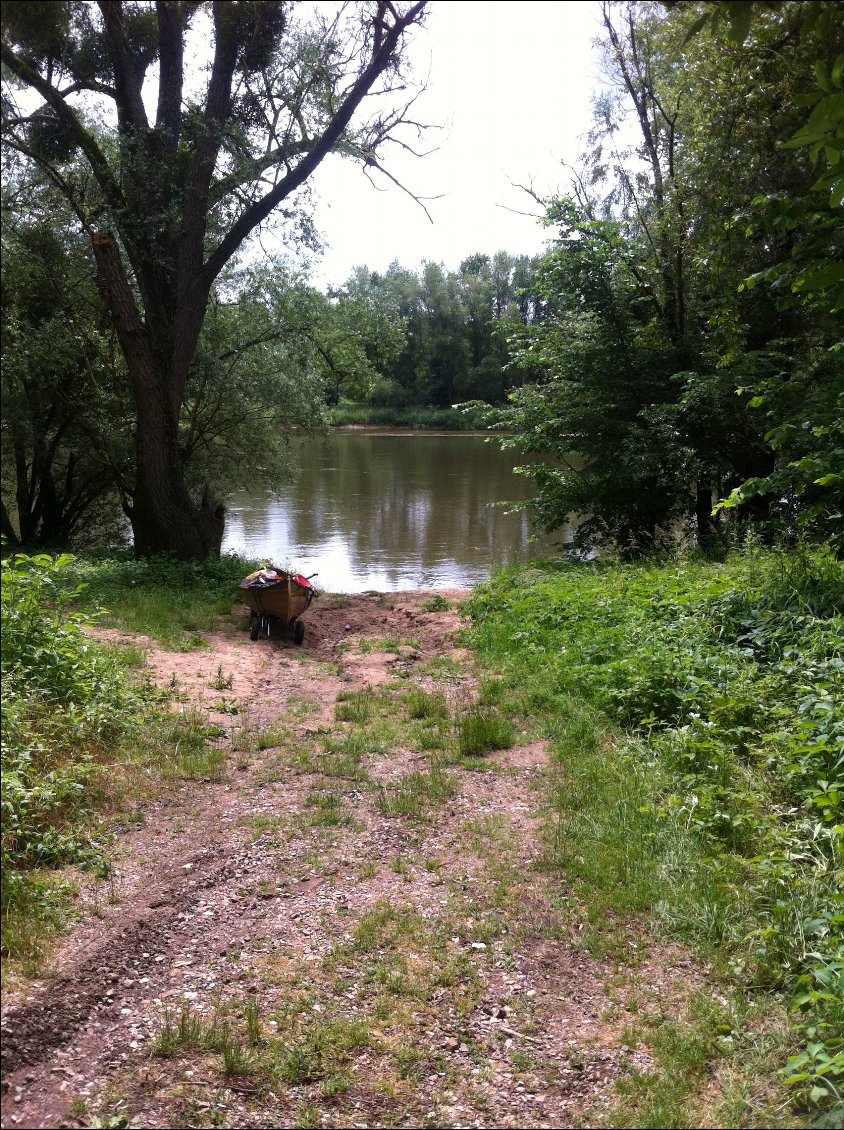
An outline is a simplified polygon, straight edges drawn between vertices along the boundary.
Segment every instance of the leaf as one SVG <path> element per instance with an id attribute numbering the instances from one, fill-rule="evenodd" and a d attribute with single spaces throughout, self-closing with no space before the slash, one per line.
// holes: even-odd
<path id="1" fill-rule="evenodd" d="M 844 282 L 844 263 L 836 263 L 831 261 L 822 262 L 805 272 L 794 284 L 794 291 L 817 290 L 825 289 Z"/>
<path id="2" fill-rule="evenodd" d="M 825 64 L 819 60 L 814 63 L 814 70 L 819 85 L 823 91 L 828 93 L 832 90 L 830 80 L 827 74 Z"/>
<path id="3" fill-rule="evenodd" d="M 728 8 L 730 21 L 729 38 L 736 44 L 741 46 L 749 34 L 752 16 L 752 0 L 728 0 Z"/>
<path id="4" fill-rule="evenodd" d="M 705 12 L 695 19 L 690 26 L 683 42 L 688 43 L 692 39 L 711 21 L 712 17 L 711 12 Z"/>

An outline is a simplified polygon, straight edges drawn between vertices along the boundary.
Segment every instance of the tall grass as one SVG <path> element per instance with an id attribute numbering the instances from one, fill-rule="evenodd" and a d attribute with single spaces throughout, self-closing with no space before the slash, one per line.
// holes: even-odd
<path id="1" fill-rule="evenodd" d="M 472 639 L 487 664 L 542 718 L 554 749 L 553 810 L 548 847 L 548 864 L 565 875 L 584 900 L 596 947 L 613 935 L 602 929 L 608 915 L 630 912 L 649 915 L 677 934 L 704 947 L 739 989 L 769 991 L 791 1002 L 796 1020 L 791 1034 L 804 1042 L 783 1067 L 783 1078 L 807 1107 L 836 1107 L 844 1089 L 844 966 L 841 853 L 844 797 L 844 564 L 821 551 L 750 553 L 717 565 L 683 562 L 664 565 L 531 567 L 498 574 L 471 601 Z"/>

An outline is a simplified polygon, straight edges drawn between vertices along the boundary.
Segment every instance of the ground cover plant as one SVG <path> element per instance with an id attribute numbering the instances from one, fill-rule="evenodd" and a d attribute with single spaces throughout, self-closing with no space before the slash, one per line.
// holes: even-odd
<path id="1" fill-rule="evenodd" d="M 633 913 L 658 919 L 665 928 L 700 945 L 735 991 L 770 1001 L 771 1016 L 786 1001 L 792 1016 L 776 1051 L 780 1075 L 801 1110 L 844 1110 L 844 954 L 841 905 L 842 795 L 844 791 L 844 565 L 822 552 L 750 553 L 717 565 L 694 562 L 621 566 L 550 566 L 504 571 L 477 592 L 471 603 L 471 639 L 483 659 L 505 680 L 511 706 L 542 719 L 553 744 L 554 775 L 547 863 L 574 885 L 588 916 L 594 948 L 617 944 L 606 920 Z"/>
<path id="2" fill-rule="evenodd" d="M 166 555 L 138 561 L 128 551 L 107 555 L 99 554 L 75 558 L 71 567 L 73 577 L 85 587 L 76 596 L 82 608 L 104 608 L 100 621 L 153 637 L 163 644 L 187 649 L 205 646 L 199 633 L 217 628 L 221 617 L 231 612 L 232 596 L 241 580 L 256 567 L 256 562 L 231 554 L 224 554 L 200 564 L 180 561 Z"/>
<path id="3" fill-rule="evenodd" d="M 53 873 L 71 863 L 107 874 L 106 832 L 97 815 L 146 789 L 153 778 L 220 776 L 222 755 L 208 744 L 208 720 L 193 710 L 174 715 L 166 710 L 167 695 L 153 688 L 143 676 L 144 655 L 137 647 L 112 648 L 96 643 L 87 630 L 94 621 L 92 596 L 78 581 L 80 574 L 91 570 L 69 556 L 17 555 L 2 562 L 2 895 L 3 953 L 36 964 L 43 953 L 47 935 L 64 922 L 75 886 L 66 877 L 57 882 Z"/>

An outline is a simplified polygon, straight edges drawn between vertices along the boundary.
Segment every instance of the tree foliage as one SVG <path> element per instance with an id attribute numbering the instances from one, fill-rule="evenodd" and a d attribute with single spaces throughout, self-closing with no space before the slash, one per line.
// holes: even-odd
<path id="1" fill-rule="evenodd" d="M 836 271 L 819 253 L 838 259 L 842 226 L 834 184 L 837 153 L 818 180 L 817 160 L 837 103 L 814 97 L 814 125 L 807 125 L 804 93 L 820 77 L 831 88 L 840 76 L 841 33 L 830 20 L 804 21 L 802 4 L 763 5 L 742 48 L 729 40 L 724 22 L 710 35 L 695 34 L 703 14 L 699 5 L 605 4 L 603 45 L 609 90 L 598 102 L 590 146 L 569 197 L 546 201 L 548 223 L 556 232 L 553 252 L 541 275 L 540 290 L 549 316 L 515 336 L 515 359 L 533 369 L 536 382 L 511 394 L 510 407 L 496 416 L 497 424 L 515 433 L 509 443 L 537 461 L 526 468 L 538 481 L 534 504 L 542 528 L 552 530 L 581 514 L 578 541 L 585 548 L 607 544 L 641 553 L 682 522 L 694 525 L 700 546 L 710 548 L 725 518 L 713 505 L 725 496 L 748 504 L 741 512 L 787 530 L 801 523 L 835 540 L 841 532 L 841 366 L 836 352 Z"/>
<path id="2" fill-rule="evenodd" d="M 401 65 L 408 34 L 421 22 L 426 3 L 371 3 L 342 7 L 334 17 L 281 2 L 187 3 L 49 3 L 9 3 L 3 8 L 4 128 L 7 144 L 43 170 L 67 201 L 90 240 L 99 282 L 124 359 L 134 421 L 132 478 L 124 484 L 123 501 L 139 554 L 168 550 L 192 559 L 219 550 L 225 514 L 210 481 L 190 490 L 180 438 L 197 351 L 214 286 L 245 241 L 275 214 L 310 236 L 302 189 L 325 156 L 333 150 L 358 159 L 369 169 L 381 169 L 383 152 L 403 123 L 415 128 Z M 191 64 L 204 51 L 211 56 L 203 72 Z M 363 108 L 372 96 L 377 104 L 367 118 Z"/>
<path id="3" fill-rule="evenodd" d="M 123 377 L 123 366 L 101 297 L 94 286 L 86 241 L 71 229 L 68 213 L 47 184 L 20 182 L 3 197 L 2 312 L 2 463 L 3 475 L 2 530 L 8 540 L 29 545 L 65 545 L 93 526 L 101 536 L 102 499 L 113 489 L 114 474 L 121 474 L 128 410 L 118 391 Z"/>
<path id="4" fill-rule="evenodd" d="M 360 268 L 336 297 L 343 308 L 348 302 L 361 303 L 380 319 L 390 350 L 373 360 L 376 378 L 362 398 L 377 406 L 400 409 L 415 405 L 444 407 L 475 399 L 497 404 L 508 389 L 521 381 L 521 372 L 509 357 L 507 341 L 513 329 L 537 317 L 536 273 L 539 260 L 500 251 L 491 256 L 480 252 L 465 259 L 456 271 L 448 271 L 440 264 L 426 261 L 417 272 L 394 263 L 384 274 Z"/>

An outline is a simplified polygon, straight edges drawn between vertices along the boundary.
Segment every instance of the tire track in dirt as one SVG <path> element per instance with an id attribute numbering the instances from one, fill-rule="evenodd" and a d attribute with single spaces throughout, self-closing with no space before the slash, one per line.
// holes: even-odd
<path id="1" fill-rule="evenodd" d="M 238 758 L 231 754 L 226 782 L 184 786 L 150 804 L 143 826 L 124 833 L 115 854 L 116 900 L 83 918 L 56 955 L 54 975 L 5 1007 L 3 1126 L 86 1125 L 80 1099 L 104 1119 L 126 1110 L 140 1126 L 212 1124 L 214 1117 L 236 1126 L 296 1125 L 306 1110 L 321 1109 L 324 1126 L 379 1125 L 566 1126 L 591 1104 L 608 1104 L 615 1080 L 629 1068 L 647 1069 L 649 1057 L 622 1042 L 623 1008 L 630 973 L 593 958 L 580 946 L 560 882 L 542 871 L 541 813 L 547 773 L 547 748 L 539 742 L 496 755 L 484 772 L 453 768 L 458 790 L 421 824 L 384 817 L 378 793 L 425 763 L 413 750 L 392 749 L 367 758 L 368 784 L 324 775 L 297 755 L 332 729 L 338 694 L 396 681 L 435 686 L 419 669 L 434 658 L 458 658 L 437 686 L 458 703 L 469 700 L 474 681 L 452 637 L 461 622 L 456 611 L 424 612 L 424 594 L 365 595 L 320 601 L 309 611 L 304 649 L 285 640 L 249 642 L 245 632 L 215 635 L 209 653 L 181 655 L 149 646 L 149 668 L 162 685 L 174 675 L 188 705 L 212 710 L 220 695 L 207 686 L 216 666 L 233 677 L 229 696 L 248 706 L 242 725 L 277 729 L 289 739 L 283 758 L 253 746 Z M 314 1021 L 324 1009 L 353 1023 L 369 1009 L 366 983 L 390 957 L 390 949 L 368 956 L 348 948 L 360 923 L 377 914 L 409 917 L 425 938 L 418 953 L 393 958 L 434 960 L 464 971 L 465 986 L 435 988 L 404 1021 L 408 1053 L 425 1068 L 417 1082 L 384 1078 L 383 1060 L 402 1054 L 395 1035 L 382 1034 L 356 1059 L 343 1103 L 326 1101 L 318 1081 L 272 1090 L 239 1083 L 202 1057 L 149 1058 L 165 1014 L 187 1006 L 207 1019 L 221 1001 L 236 1009 L 259 996 L 265 1017 L 282 1016 L 294 998 L 313 997 Z M 699 982 L 684 955 L 655 949 L 633 976 L 640 997 L 677 1003 Z M 347 821 L 325 834 L 308 822 L 314 793 L 329 786 L 341 793 Z M 388 636 L 397 645 L 390 653 L 362 645 Z"/>
<path id="2" fill-rule="evenodd" d="M 89 1068 L 107 1060 L 113 1048 L 96 1048 L 102 1037 L 101 1015 L 120 1011 L 132 1016 L 139 1004 L 150 1001 L 150 987 L 160 980 L 155 967 L 171 967 L 162 938 L 175 931 L 181 949 L 186 939 L 178 926 L 206 892 L 224 888 L 231 878 L 258 877 L 257 868 L 241 857 L 249 848 L 233 823 L 264 808 L 274 813 L 297 806 L 294 794 L 256 802 L 250 792 L 249 773 L 222 796 L 218 785 L 190 786 L 166 801 L 152 823 L 125 836 L 117 854 L 120 907 L 95 908 L 95 915 L 74 930 L 55 958 L 53 976 L 34 983 L 21 1001 L 16 993 L 6 996 L 1 1020 L 3 1081 L 2 1124 L 50 1126 L 66 1117 L 68 1081 L 91 1074 L 55 1065 L 54 1056 L 73 1045 L 73 1059 Z M 456 612 L 427 614 L 419 607 L 427 593 L 386 597 L 370 594 L 354 598 L 323 599 L 307 614 L 305 647 L 298 649 L 285 637 L 251 643 L 243 630 L 234 636 L 214 635 L 207 653 L 166 652 L 150 641 L 115 631 L 99 633 L 108 641 L 146 645 L 148 669 L 159 685 L 174 680 L 189 707 L 212 710 L 221 693 L 208 686 L 216 665 L 233 677 L 229 696 L 249 706 L 249 724 L 261 729 L 284 721 L 291 701 L 310 700 L 317 706 L 317 725 L 331 718 L 339 690 L 388 680 L 390 659 L 380 652 L 335 675 L 322 669 L 314 679 L 313 664 L 335 664 L 355 640 L 414 633 L 413 662 L 443 650 L 443 640 L 460 625 Z M 189 811 L 193 846 L 186 852 L 172 852 L 172 825 Z M 151 869 L 136 862 L 148 852 L 160 857 Z M 220 799 L 233 805 L 227 820 L 220 825 Z M 241 900 L 235 900 L 235 915 L 242 916 Z M 314 719 L 297 729 L 306 733 L 314 724 Z M 230 929 L 229 940 L 238 941 L 238 929 Z M 122 990 L 116 1007 L 116 985 Z"/>

